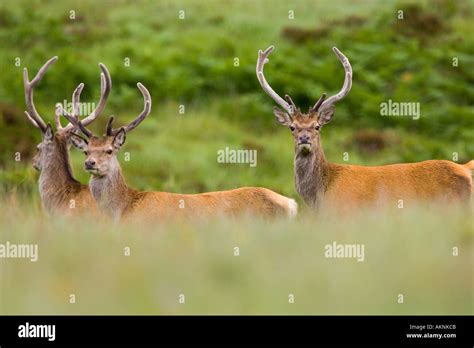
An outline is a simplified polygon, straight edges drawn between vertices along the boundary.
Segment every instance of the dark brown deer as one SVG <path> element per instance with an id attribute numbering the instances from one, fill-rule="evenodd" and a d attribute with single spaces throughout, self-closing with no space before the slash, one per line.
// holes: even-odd
<path id="1" fill-rule="evenodd" d="M 246 187 L 227 191 L 212 192 L 200 194 L 179 194 L 164 192 L 144 192 L 133 189 L 126 184 L 117 157 L 117 153 L 125 141 L 127 135 L 134 129 L 151 113 L 151 97 L 147 89 L 140 82 L 138 86 L 144 98 L 144 109 L 135 120 L 126 126 L 118 129 L 112 129 L 113 116 L 109 120 L 105 135 L 101 137 L 95 136 L 89 131 L 77 117 L 66 116 L 70 122 L 76 125 L 85 134 L 86 139 L 73 134 L 71 140 L 74 145 L 86 154 L 85 168 L 92 176 L 89 184 L 91 192 L 101 209 L 115 220 L 127 217 L 143 219 L 198 218 L 241 216 L 243 214 L 255 215 L 260 217 L 295 216 L 297 212 L 297 205 L 295 201 L 265 188 Z"/>
<path id="2" fill-rule="evenodd" d="M 326 208 L 344 211 L 357 209 L 363 206 L 385 203 L 397 204 L 402 200 L 403 202 L 426 201 L 469 202 L 472 188 L 471 172 L 474 168 L 474 160 L 462 165 L 447 160 L 430 160 L 417 163 L 397 164 L 378 166 L 347 165 L 331 163 L 326 160 L 320 138 L 321 128 L 332 120 L 335 109 L 334 105 L 349 93 L 352 83 L 352 68 L 348 59 L 334 46 L 333 50 L 345 69 L 345 79 L 341 90 L 336 94 L 328 98 L 323 94 L 316 103 L 307 113 L 302 113 L 289 96 L 285 95 L 286 101 L 273 90 L 264 77 L 263 69 L 274 47 L 271 46 L 264 51 L 259 50 L 256 71 L 257 77 L 263 89 L 283 110 L 274 106 L 274 114 L 280 124 L 288 126 L 292 134 L 295 146 L 294 168 L 296 189 L 308 206 L 322 209 Z"/>
<path id="3" fill-rule="evenodd" d="M 38 151 L 33 160 L 34 168 L 40 171 L 39 182 L 39 191 L 43 208 L 48 212 L 68 215 L 85 214 L 97 211 L 97 205 L 90 193 L 88 186 L 80 183 L 74 178 L 69 157 L 70 138 L 76 127 L 70 123 L 64 127 L 61 124 L 60 116 L 67 112 L 57 105 L 55 115 L 56 133 L 52 128 L 50 123 L 46 124 L 35 108 L 33 97 L 33 90 L 40 82 L 49 67 L 58 60 L 56 56 L 45 63 L 31 82 L 28 77 L 28 71 L 25 66 L 23 74 L 25 97 L 27 109 L 25 113 L 32 124 L 42 132 L 42 140 L 37 147 Z M 105 65 L 99 64 L 101 71 L 101 94 L 99 103 L 92 113 L 83 119 L 83 124 L 90 124 L 98 117 L 104 108 L 110 91 L 111 83 L 110 75 Z M 84 85 L 82 82 L 73 93 L 72 102 L 73 107 L 72 116 L 77 117 L 79 112 L 80 95 Z"/>

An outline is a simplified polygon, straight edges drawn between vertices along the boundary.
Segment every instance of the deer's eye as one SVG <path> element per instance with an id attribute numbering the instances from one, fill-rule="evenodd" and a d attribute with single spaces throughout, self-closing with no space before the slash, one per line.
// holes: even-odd
<path id="1" fill-rule="evenodd" d="M 113 153 L 113 150 L 110 149 L 106 151 L 106 154 L 110 154 L 109 155 Z"/>
<path id="2" fill-rule="evenodd" d="M 84 151 L 84 153 L 87 157 L 89 154 L 89 152 L 88 151 Z"/>
<path id="3" fill-rule="evenodd" d="M 289 127 L 292 132 L 296 129 L 295 128 L 294 126 L 291 126 Z"/>

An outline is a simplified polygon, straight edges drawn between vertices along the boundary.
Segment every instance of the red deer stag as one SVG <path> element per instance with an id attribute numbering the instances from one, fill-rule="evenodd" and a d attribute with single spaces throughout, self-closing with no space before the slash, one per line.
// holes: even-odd
<path id="1" fill-rule="evenodd" d="M 76 128 L 70 123 L 64 127 L 61 125 L 60 116 L 67 111 L 57 106 L 55 115 L 56 133 L 51 127 L 50 123 L 46 124 L 35 108 L 33 97 L 33 90 L 40 82 L 50 65 L 56 62 L 58 58 L 53 57 L 43 65 L 33 80 L 29 80 L 26 66 L 23 73 L 25 97 L 27 109 L 25 113 L 30 122 L 42 132 L 42 140 L 37 147 L 38 151 L 33 160 L 33 167 L 40 171 L 39 182 L 39 191 L 43 208 L 50 213 L 58 213 L 70 215 L 89 213 L 93 211 L 98 211 L 96 203 L 91 194 L 87 185 L 83 185 L 74 178 L 69 158 L 70 138 Z M 99 64 L 101 71 L 101 94 L 99 103 L 93 112 L 82 120 L 83 125 L 92 123 L 97 118 L 104 108 L 110 91 L 111 83 L 109 72 L 103 64 Z M 85 84 L 81 83 L 73 93 L 72 102 L 73 106 L 72 116 L 78 116 L 80 103 L 79 96 Z"/>
<path id="2" fill-rule="evenodd" d="M 383 202 L 402 202 L 428 201 L 469 202 L 472 184 L 471 172 L 474 168 L 474 160 L 462 165 L 446 160 L 429 160 L 417 163 L 395 164 L 380 166 L 366 166 L 337 164 L 328 162 L 325 157 L 320 138 L 321 128 L 332 120 L 335 108 L 334 104 L 345 97 L 349 93 L 352 83 L 352 68 L 347 58 L 334 46 L 333 50 L 345 69 L 345 79 L 342 89 L 336 94 L 328 98 L 323 94 L 316 103 L 307 113 L 302 113 L 289 96 L 285 95 L 286 101 L 273 90 L 264 77 L 263 69 L 274 47 L 271 46 L 264 51 L 259 50 L 256 68 L 256 74 L 262 88 L 283 110 L 274 106 L 274 115 L 280 124 L 288 126 L 293 136 L 295 147 L 294 168 L 296 189 L 307 205 L 317 209 L 326 207 L 337 210 L 353 210 L 364 205 L 372 205 Z"/>
<path id="3" fill-rule="evenodd" d="M 71 139 L 74 146 L 83 151 L 87 157 L 85 161 L 85 169 L 92 175 L 89 185 L 92 194 L 101 210 L 116 220 L 128 217 L 134 218 L 157 219 L 178 217 L 191 218 L 227 216 L 228 217 L 246 214 L 265 217 L 287 216 L 292 217 L 297 214 L 297 203 L 291 199 L 264 188 L 256 188 L 250 187 L 231 190 L 198 194 L 179 194 L 164 192 L 142 192 L 128 186 L 125 181 L 117 157 L 117 153 L 125 141 L 126 135 L 138 126 L 149 114 L 151 110 L 151 97 L 148 91 L 141 83 L 137 84 L 144 98 L 144 109 L 135 120 L 126 126 L 118 129 L 112 129 L 113 116 L 109 119 L 105 135 L 101 137 L 95 136 L 85 127 L 78 117 L 66 116 L 70 122 L 75 124 L 88 139 L 83 138 L 78 135 L 72 135 Z"/>

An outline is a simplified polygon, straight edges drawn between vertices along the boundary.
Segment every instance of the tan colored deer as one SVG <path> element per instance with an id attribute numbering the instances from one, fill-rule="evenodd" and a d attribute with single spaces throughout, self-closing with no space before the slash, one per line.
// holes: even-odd
<path id="1" fill-rule="evenodd" d="M 339 93 L 326 99 L 326 94 L 322 95 L 314 106 L 310 108 L 308 113 L 302 113 L 289 96 L 285 95 L 286 101 L 279 96 L 266 81 L 263 72 L 264 64 L 268 62 L 268 56 L 275 47 L 271 46 L 263 52 L 259 49 L 256 72 L 259 81 L 264 91 L 284 110 L 274 107 L 274 113 L 279 123 L 289 127 L 292 133 L 295 145 L 294 169 L 295 173 L 295 186 L 305 203 L 314 208 L 329 208 L 338 211 L 353 210 L 365 205 L 372 205 L 381 203 L 398 204 L 401 199 L 404 203 L 419 201 L 469 202 L 472 188 L 471 172 L 474 168 L 474 160 L 462 165 L 447 160 L 430 160 L 417 163 L 397 164 L 378 166 L 343 165 L 328 162 L 325 158 L 320 138 L 321 127 L 330 122 L 334 113 L 334 104 L 349 93 L 352 83 L 352 69 L 348 59 L 334 46 L 333 50 L 345 69 L 345 81 Z"/>
<path id="2" fill-rule="evenodd" d="M 125 181 L 116 155 L 125 141 L 126 135 L 140 124 L 149 114 L 151 110 L 151 97 L 148 91 L 141 83 L 137 84 L 144 98 L 144 109 L 135 120 L 125 127 L 118 129 L 112 129 L 113 115 L 109 120 L 105 135 L 101 137 L 95 136 L 85 127 L 78 117 L 67 115 L 68 120 L 80 129 L 87 139 L 74 134 L 71 139 L 74 146 L 83 151 L 87 157 L 85 161 L 85 169 L 92 175 L 89 185 L 92 194 L 101 209 L 115 220 L 127 217 L 151 219 L 216 217 L 221 216 L 231 217 L 246 214 L 264 217 L 272 217 L 283 216 L 294 217 L 297 212 L 297 203 L 291 199 L 264 188 L 247 187 L 226 191 L 212 192 L 200 194 L 179 194 L 164 192 L 142 192 L 129 187 Z"/>
<path id="3" fill-rule="evenodd" d="M 83 185 L 74 178 L 69 158 L 70 138 L 76 128 L 70 123 L 63 128 L 60 118 L 61 114 L 67 112 L 57 106 L 55 115 L 56 133 L 54 133 L 50 123 L 46 124 L 35 108 L 33 97 L 33 90 L 40 82 L 50 65 L 57 61 L 58 57 L 53 57 L 43 65 L 33 80 L 29 81 L 27 68 L 25 66 L 23 74 L 26 106 L 28 111 L 24 111 L 30 122 L 42 132 L 42 141 L 37 147 L 38 151 L 33 160 L 33 167 L 40 171 L 39 182 L 39 191 L 43 208 L 48 212 L 71 215 L 90 213 L 98 210 L 96 203 L 91 194 L 87 185 Z M 93 122 L 105 107 L 110 90 L 111 80 L 108 70 L 103 64 L 99 64 L 101 71 L 101 94 L 99 103 L 93 112 L 83 119 L 83 124 L 89 124 Z M 74 92 L 72 97 L 73 109 L 72 116 L 76 117 L 79 112 L 79 97 L 84 86 L 82 82 Z"/>

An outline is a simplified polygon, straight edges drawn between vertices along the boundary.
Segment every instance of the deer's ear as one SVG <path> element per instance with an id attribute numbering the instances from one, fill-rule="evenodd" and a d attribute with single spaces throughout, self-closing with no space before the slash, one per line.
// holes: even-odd
<path id="1" fill-rule="evenodd" d="M 319 116 L 318 121 L 321 126 L 328 123 L 332 120 L 334 113 L 335 109 L 334 105 L 331 105 L 319 111 Z"/>
<path id="2" fill-rule="evenodd" d="M 45 132 L 43 134 L 43 142 L 48 143 L 50 143 L 53 139 L 54 136 L 53 131 L 51 126 L 52 125 L 48 123 Z"/>
<path id="3" fill-rule="evenodd" d="M 278 122 L 283 125 L 289 126 L 292 122 L 290 115 L 286 112 L 282 110 L 277 107 L 273 107 L 273 112 Z"/>
<path id="4" fill-rule="evenodd" d="M 124 128 L 122 127 L 117 133 L 114 138 L 113 141 L 113 146 L 118 149 L 123 145 L 126 139 L 126 133 Z"/>
<path id="5" fill-rule="evenodd" d="M 74 133 L 71 133 L 71 135 L 70 139 L 72 144 L 78 149 L 82 151 L 86 151 L 88 144 L 87 140 L 86 140 L 80 136 Z"/>

